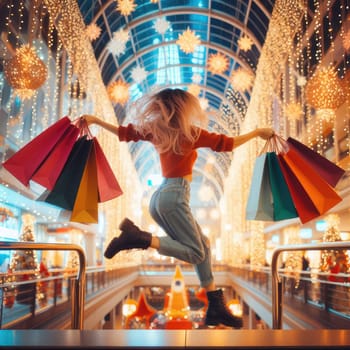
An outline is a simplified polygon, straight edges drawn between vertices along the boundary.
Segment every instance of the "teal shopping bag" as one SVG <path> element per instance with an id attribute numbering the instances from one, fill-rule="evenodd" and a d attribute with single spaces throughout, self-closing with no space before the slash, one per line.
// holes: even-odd
<path id="1" fill-rule="evenodd" d="M 248 198 L 246 208 L 246 219 L 249 220 L 274 221 L 274 211 L 272 197 L 272 193 L 269 178 L 269 170 L 267 160 L 267 153 L 264 153 L 259 156 L 256 159 L 254 166 L 249 195 Z"/>
<path id="2" fill-rule="evenodd" d="M 282 172 L 278 158 L 275 152 L 267 152 L 267 160 L 270 185 L 272 193 L 273 209 L 273 217 L 274 221 L 278 221 L 298 217 L 298 214 L 295 207 L 287 184 Z"/>

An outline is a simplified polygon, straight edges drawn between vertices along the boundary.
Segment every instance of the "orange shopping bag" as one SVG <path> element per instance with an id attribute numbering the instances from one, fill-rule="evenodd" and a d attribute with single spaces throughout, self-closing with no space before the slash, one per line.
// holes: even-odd
<path id="1" fill-rule="evenodd" d="M 70 221 L 82 223 L 98 223 L 98 189 L 97 174 L 96 159 L 96 155 L 94 147 L 91 147 L 90 153 L 84 169 L 82 177 L 79 186 L 73 209 L 71 214 Z"/>
<path id="2" fill-rule="evenodd" d="M 299 218 L 302 223 L 305 223 L 319 216 L 320 216 L 320 212 L 316 208 L 311 199 L 296 176 L 286 162 L 284 158 L 278 155 L 278 159 L 283 176 L 286 182 L 295 207 Z"/>
<path id="3" fill-rule="evenodd" d="M 309 203 L 306 205 L 311 209 L 316 208 L 318 215 L 316 216 L 322 215 L 341 201 L 342 199 L 337 193 L 319 174 L 316 170 L 291 147 L 286 153 L 279 154 L 279 158 L 284 169 L 285 169 L 284 174 L 286 173 L 286 169 L 288 169 L 289 175 L 289 181 L 286 179 L 295 205 L 302 222 L 306 222 L 315 217 L 313 213 L 310 218 L 307 214 L 303 220 L 302 218 L 307 212 L 307 211 L 303 214 L 304 209 L 301 209 L 301 205 L 305 207 L 305 203 Z M 298 195 L 303 197 L 302 201 L 295 199 Z M 308 196 L 309 200 L 304 197 Z M 299 190 L 301 194 L 297 194 Z M 310 200 L 313 206 L 310 205 Z M 293 176 L 290 175 L 292 172 Z"/>

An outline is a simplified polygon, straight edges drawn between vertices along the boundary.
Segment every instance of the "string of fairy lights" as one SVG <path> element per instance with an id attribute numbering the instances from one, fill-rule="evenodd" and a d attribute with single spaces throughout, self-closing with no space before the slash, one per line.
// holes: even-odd
<path id="1" fill-rule="evenodd" d="M 26 47 L 26 51 L 20 56 L 21 60 L 16 59 L 16 72 L 23 72 L 24 64 L 31 61 L 39 62 L 40 67 L 44 66 L 48 68 L 46 72 L 40 71 L 36 74 L 28 75 L 26 79 L 19 73 L 14 78 L 16 83 L 22 81 L 27 91 L 33 90 L 31 94 L 12 93 L 6 105 L 9 115 L 6 128 L 7 132 L 3 142 L 3 157 L 5 157 L 9 141 L 19 147 L 26 143 L 53 122 L 67 114 L 73 119 L 84 113 L 91 112 L 99 115 L 112 122 L 115 118 L 113 108 L 105 90 L 94 55 L 87 48 L 91 43 L 87 40 L 83 41 L 81 37 L 85 27 L 82 21 L 80 12 L 75 1 L 68 1 L 62 2 L 33 2 L 33 9 L 34 17 L 29 32 L 33 38 L 31 47 L 22 45 L 24 40 L 21 36 L 25 1 L 18 2 L 16 12 L 12 1 L 7 4 L 8 14 L 6 24 L 7 31 L 6 46 L 12 48 L 8 37 L 13 36 L 14 18 L 18 18 L 20 25 L 15 32 L 16 45 L 13 49 L 12 55 L 3 53 L 4 62 L 9 62 L 16 56 L 17 50 Z M 117 140 L 101 130 L 94 130 L 98 135 L 101 145 L 105 151 L 111 165 L 118 176 L 118 180 L 125 193 L 123 197 L 126 201 L 125 205 L 120 205 L 120 198 L 100 205 L 101 211 L 104 215 L 103 221 L 105 224 L 102 228 L 107 241 L 116 234 L 118 223 L 128 212 L 135 211 L 135 203 L 140 203 L 140 196 L 142 192 L 138 190 L 137 176 L 127 149 L 118 146 Z M 50 215 L 50 209 L 45 213 L 38 211 L 34 213 L 40 222 L 49 222 L 54 223 L 58 218 Z M 49 17 L 48 30 L 43 30 L 43 15 Z M 44 77 L 45 82 L 37 89 L 31 89 L 33 83 L 37 83 Z M 64 24 L 72 27 L 69 36 L 65 35 L 66 31 Z M 26 116 L 30 116 L 31 122 L 25 129 Z M 57 38 L 57 49 L 50 52 Z M 42 35 L 45 31 L 47 37 L 45 46 Z M 5 81 L 2 75 L 0 86 L 4 87 Z M 20 110 L 14 113 L 16 104 L 20 105 Z M 22 137 L 26 129 L 29 137 Z M 78 78 L 82 89 L 75 83 Z M 3 186 L 8 187 L 6 182 L 0 181 Z M 79 52 L 80 56 L 75 55 L 71 52 Z M 82 98 L 82 92 L 86 93 L 85 99 Z M 61 21 L 56 21 L 59 13 Z M 55 37 L 56 28 L 59 34 Z M 22 203 L 18 203 L 19 207 L 23 207 Z M 89 65 L 89 70 L 84 69 Z M 43 103 L 38 103 L 40 98 Z M 41 3 L 41 7 L 35 6 Z M 132 192 L 125 189 L 133 189 Z"/>
<path id="2" fill-rule="evenodd" d="M 350 84 L 346 78 L 346 71 L 349 64 L 346 49 L 335 45 L 337 38 L 345 38 L 348 30 L 346 26 L 350 18 L 348 1 L 340 4 L 341 14 L 337 17 L 341 30 L 336 39 L 332 31 L 335 24 L 330 12 L 335 1 L 327 1 L 321 10 L 320 1 L 314 0 L 315 16 L 310 20 L 302 1 L 276 1 L 274 10 L 256 74 L 252 95 L 241 132 L 260 126 L 273 126 L 281 136 L 289 135 L 301 138 L 307 144 L 323 154 L 326 146 L 326 134 L 330 131 L 333 135 L 333 142 L 342 137 L 345 137 L 346 153 L 344 167 L 349 169 L 349 104 L 338 115 L 337 110 L 349 96 L 346 87 Z M 245 222 L 245 205 L 250 186 L 252 166 L 262 146 L 260 142 L 253 142 L 236 151 L 231 170 L 225 185 L 225 199 L 228 210 L 224 220 L 233 227 L 233 232 L 239 236 L 244 232 L 250 232 L 252 242 L 250 254 L 256 266 L 262 266 L 265 262 L 265 254 L 266 242 L 261 238 L 263 227 L 251 222 Z M 326 53 L 323 45 L 322 18 L 325 18 L 331 45 Z M 335 50 L 344 62 L 337 71 L 332 64 L 335 58 Z M 311 73 L 311 63 L 316 59 L 316 69 Z M 312 33 L 316 39 L 316 45 L 312 46 L 311 41 Z M 314 31 L 310 33 L 302 29 L 312 27 Z M 236 261 L 244 261 L 243 257 L 239 258 L 234 254 Z M 228 254 L 232 256 L 234 248 L 227 250 Z M 306 92 L 308 82 L 310 92 L 309 97 Z M 311 86 L 310 79 L 314 77 L 315 83 Z M 276 91 L 281 91 L 281 96 L 276 95 Z M 238 168 L 244 169 L 237 175 Z M 275 108 L 277 98 L 279 109 Z M 293 44 L 292 38 L 297 38 Z M 322 76 L 319 72 L 325 72 Z M 339 160 L 334 158 L 335 163 Z M 282 48 L 280 42 L 284 43 Z"/>

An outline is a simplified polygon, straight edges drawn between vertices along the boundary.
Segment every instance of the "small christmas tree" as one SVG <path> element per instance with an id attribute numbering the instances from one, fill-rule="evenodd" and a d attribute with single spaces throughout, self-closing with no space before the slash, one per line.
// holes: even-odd
<path id="1" fill-rule="evenodd" d="M 41 305 L 45 305 L 47 303 L 48 291 L 49 282 L 47 281 L 41 281 L 38 283 L 37 298 L 38 300 Z M 39 267 L 39 271 L 41 279 L 42 278 L 46 278 L 50 276 L 50 273 L 46 264 L 45 260 L 41 260 Z"/>
<path id="2" fill-rule="evenodd" d="M 69 252 L 68 260 L 66 266 L 66 270 L 71 272 L 75 272 L 79 267 L 79 257 L 77 253 L 78 252 L 72 251 Z"/>
<path id="3" fill-rule="evenodd" d="M 323 250 L 321 253 L 320 270 L 323 272 L 334 271 L 334 268 L 339 261 L 341 261 L 343 265 L 342 272 L 349 272 L 349 258 L 346 250 L 336 249 L 334 250 Z M 327 227 L 324 233 L 323 238 L 323 242 L 332 242 L 341 241 L 339 226 L 339 216 L 335 214 L 331 214 L 326 217 Z"/>
<path id="4" fill-rule="evenodd" d="M 2 282 L 6 285 L 3 289 L 4 293 L 4 304 L 6 308 L 10 308 L 13 306 L 15 299 L 15 292 L 16 294 L 14 283 L 16 279 L 12 272 L 12 271 L 9 267 L 6 276 L 4 277 Z"/>
<path id="5" fill-rule="evenodd" d="M 16 281 L 19 282 L 27 281 L 36 278 L 38 273 L 38 266 L 35 251 L 29 249 L 27 250 L 21 250 L 15 251 L 13 255 L 11 260 L 10 267 L 11 271 L 23 271 L 23 274 L 16 275 Z M 25 283 L 17 286 L 16 300 L 21 303 L 28 304 L 33 304 L 34 302 L 33 298 L 35 298 L 35 283 Z M 26 214 L 22 216 L 23 226 L 21 235 L 19 237 L 19 241 L 26 242 L 34 242 L 34 218 L 31 214 Z"/>

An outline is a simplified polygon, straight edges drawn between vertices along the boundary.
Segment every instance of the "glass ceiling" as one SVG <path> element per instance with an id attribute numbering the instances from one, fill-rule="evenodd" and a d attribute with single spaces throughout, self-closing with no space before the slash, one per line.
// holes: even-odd
<path id="1" fill-rule="evenodd" d="M 135 10 L 128 16 L 121 15 L 117 8 L 118 2 L 114 0 L 77 0 L 86 26 L 94 22 L 101 30 L 101 34 L 92 44 L 105 86 L 119 79 L 129 84 L 130 100 L 134 100 L 151 90 L 162 87 L 175 87 L 187 89 L 194 84 L 194 75 L 200 88 L 199 98 L 207 100 L 208 104 L 207 110 L 210 117 L 209 130 L 234 135 L 238 134 L 249 102 L 251 91 L 237 92 L 230 82 L 231 73 L 241 67 L 250 72 L 255 73 L 268 28 L 269 21 L 275 0 L 254 1 L 250 0 L 165 0 L 152 1 L 134 0 L 127 1 L 136 5 Z M 207 149 L 201 149 L 195 166 L 193 187 L 197 189 L 210 186 L 213 196 L 207 199 L 208 205 L 217 205 L 223 191 L 224 178 L 227 174 L 231 160 L 231 154 L 215 154 Z M 150 185 L 149 179 L 156 174 L 160 174 L 157 156 L 150 145 L 146 143 L 136 143 L 129 147 L 142 183 Z M 200 38 L 200 44 L 192 54 L 184 53 L 176 43 L 179 35 L 189 28 Z M 112 54 L 108 47 L 114 33 L 122 29 L 129 32 L 129 38 L 122 53 L 118 55 Z M 208 60 L 210 55 L 219 53 L 224 55 L 229 59 L 228 69 L 220 74 L 212 74 L 208 69 Z M 133 79 L 132 72 L 135 67 L 142 67 L 147 73 L 146 78 L 138 84 Z M 155 28 L 155 21 L 161 17 L 169 23 L 169 29 L 161 35 Z M 114 107 L 119 124 L 126 122 L 124 107 L 117 103 Z M 243 36 L 248 36 L 254 43 L 249 50 L 240 49 L 239 40 Z M 195 204 L 204 200 L 194 196 Z"/>

